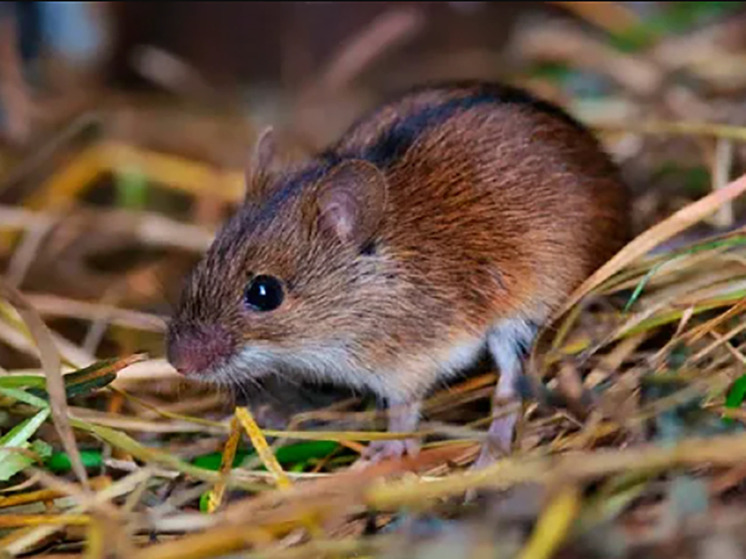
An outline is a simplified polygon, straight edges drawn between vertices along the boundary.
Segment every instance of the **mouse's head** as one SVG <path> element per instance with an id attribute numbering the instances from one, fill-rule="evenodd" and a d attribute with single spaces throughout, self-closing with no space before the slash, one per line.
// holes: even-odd
<path id="1" fill-rule="evenodd" d="M 318 162 L 283 171 L 273 168 L 271 134 L 264 134 L 258 143 L 248 178 L 247 198 L 237 213 L 227 222 L 200 263 L 188 277 L 178 309 L 169 326 L 167 338 L 167 358 L 181 373 L 210 382 L 236 384 L 269 373 L 299 370 L 328 378 L 351 364 L 366 330 L 378 328 L 376 317 L 394 304 L 386 290 L 393 280 L 395 263 L 375 247 L 384 217 L 387 187 L 383 174 L 371 164 L 362 161 Z"/>

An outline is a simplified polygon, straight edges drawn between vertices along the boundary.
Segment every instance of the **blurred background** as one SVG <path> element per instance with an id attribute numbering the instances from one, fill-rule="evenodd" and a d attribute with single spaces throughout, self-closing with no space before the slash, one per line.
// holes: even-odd
<path id="1" fill-rule="evenodd" d="M 22 289 L 82 361 L 144 349 L 162 356 L 161 333 L 184 274 L 207 246 L 214 231 L 241 197 L 245 161 L 257 133 L 266 123 L 277 127 L 287 157 L 303 157 L 336 137 L 359 114 L 392 93 L 415 84 L 437 79 L 476 78 L 501 80 L 524 87 L 563 106 L 598 132 L 637 194 L 633 218 L 639 231 L 740 173 L 745 156 L 735 128 L 714 135 L 712 127 L 746 125 L 746 13 L 741 2 L 368 2 L 191 2 L 187 3 L 1 2 L 0 11 L 0 265 L 8 280 Z M 11 336 L 0 344 L 0 367 L 21 368 L 35 362 L 26 345 Z M 726 229 L 739 221 L 739 205 L 727 206 L 702 227 Z"/>
<path id="2" fill-rule="evenodd" d="M 0 445 L 27 453 L 0 452 L 0 549 L 28 527 L 95 502 L 87 496 L 72 510 L 80 491 L 31 473 L 39 461 L 52 473 L 70 475 L 76 446 L 60 438 L 38 402 L 43 348 L 6 298 L 15 286 L 41 316 L 62 359 L 65 385 L 83 464 L 98 482 L 151 471 L 122 491 L 112 516 L 105 497 L 91 526 L 71 526 L 64 539 L 34 540 L 37 552 L 86 549 L 86 557 L 135 557 L 121 541 L 129 533 L 136 544 L 171 543 L 175 531 L 201 530 L 207 525 L 190 513 L 210 510 L 213 478 L 189 466 L 218 470 L 230 451 L 226 439 L 233 395 L 183 381 L 164 360 L 163 331 L 185 275 L 242 197 L 248 155 L 263 126 L 274 125 L 286 158 L 305 157 L 337 137 L 359 114 L 398 91 L 427 81 L 466 78 L 505 81 L 559 104 L 596 132 L 634 191 L 632 222 L 637 233 L 727 185 L 746 172 L 746 2 L 205 2 L 0 2 Z M 536 485 L 518 486 L 507 503 L 491 503 L 480 531 L 449 530 L 418 554 L 405 549 L 398 557 L 467 557 L 464 547 L 477 546 L 475 557 L 495 556 L 480 541 L 519 548 L 544 506 L 536 489 L 561 487 L 566 472 L 586 471 L 577 495 L 550 501 L 553 523 L 571 522 L 582 503 L 583 547 L 555 557 L 745 557 L 743 440 L 669 455 L 671 461 L 636 463 L 631 476 L 593 462 L 594 449 L 628 449 L 645 442 L 672 444 L 681 437 L 743 430 L 746 389 L 746 286 L 744 229 L 724 235 L 745 222 L 743 202 L 736 199 L 687 232 L 678 244 L 719 232 L 721 241 L 634 262 L 586 297 L 557 332 L 544 367 L 544 382 L 529 399 L 517 450 L 529 457 L 581 450 L 554 478 L 534 469 Z M 261 428 L 369 430 L 383 419 L 363 399 L 295 383 L 273 392 L 270 379 L 249 406 Z M 488 369 L 435 393 L 426 406 L 427 421 L 448 436 L 426 450 L 438 459 L 426 475 L 440 476 L 471 463 L 489 409 L 496 374 Z M 271 441 L 286 472 L 311 477 L 346 467 L 363 448 L 356 436 L 339 440 Z M 347 496 L 299 493 L 284 510 L 315 501 L 351 518 L 320 537 L 367 535 L 394 524 L 388 514 L 368 517 L 354 485 Z M 227 532 L 248 542 L 251 527 L 283 522 L 272 500 L 242 510 L 244 527 L 214 535 L 220 550 Z M 246 445 L 241 469 L 253 484 L 244 493 L 275 486 Z M 297 533 L 260 531 L 257 546 L 292 546 Z M 659 475 L 661 464 L 693 464 L 693 476 Z M 733 532 L 733 541 L 709 539 L 698 548 L 686 538 L 708 537 L 721 528 Z M 437 523 L 411 524 L 401 524 L 418 539 L 433 533 Z M 76 497 L 52 507 L 43 486 Z M 451 517 L 451 506 L 432 499 L 433 517 Z M 429 489 L 407 511 L 429 511 Z M 170 555 L 147 549 L 142 557 L 184 557 L 180 549 Z M 561 540 L 564 529 L 544 526 Z"/>

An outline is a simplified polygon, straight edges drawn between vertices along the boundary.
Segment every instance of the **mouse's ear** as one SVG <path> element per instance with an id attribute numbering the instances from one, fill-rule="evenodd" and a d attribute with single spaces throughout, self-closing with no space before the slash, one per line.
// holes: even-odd
<path id="1" fill-rule="evenodd" d="M 319 224 L 321 228 L 331 231 L 343 241 L 361 246 L 368 242 L 376 232 L 382 220 L 387 198 L 387 182 L 382 172 L 372 164 L 362 160 L 352 160 L 340 164 L 332 169 L 319 183 L 315 192 Z"/>
<path id="2" fill-rule="evenodd" d="M 260 133 L 256 142 L 245 172 L 246 188 L 244 197 L 244 201 L 261 198 L 271 175 L 276 157 L 277 150 L 276 139 L 273 127 L 267 126 Z"/>

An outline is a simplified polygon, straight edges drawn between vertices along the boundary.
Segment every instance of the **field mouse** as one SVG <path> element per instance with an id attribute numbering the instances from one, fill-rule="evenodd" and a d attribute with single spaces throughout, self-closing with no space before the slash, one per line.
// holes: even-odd
<path id="1" fill-rule="evenodd" d="M 615 166 L 588 130 L 559 108 L 515 87 L 483 82 L 450 82 L 416 87 L 375 109 L 353 124 L 337 143 L 306 161 L 289 166 L 278 163 L 271 128 L 259 137 L 247 175 L 247 197 L 219 232 L 210 248 L 186 280 L 182 297 L 167 331 L 167 356 L 175 368 L 188 377 L 219 384 L 250 386 L 266 375 L 330 381 L 375 392 L 389 407 L 389 431 L 410 432 L 417 427 L 420 402 L 436 384 L 465 371 L 487 350 L 500 372 L 495 401 L 517 399 L 515 384 L 538 328 L 578 285 L 625 244 L 628 234 L 628 195 Z M 477 464 L 484 464 L 511 446 L 517 414 L 495 418 Z M 371 443 L 362 459 L 366 462 L 417 451 L 416 443 L 408 440 Z"/>

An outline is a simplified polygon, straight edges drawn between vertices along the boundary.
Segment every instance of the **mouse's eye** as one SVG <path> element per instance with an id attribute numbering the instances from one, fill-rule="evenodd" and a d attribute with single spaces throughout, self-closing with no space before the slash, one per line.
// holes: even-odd
<path id="1" fill-rule="evenodd" d="M 284 297 L 283 287 L 280 280 L 272 276 L 266 275 L 260 275 L 253 278 L 247 286 L 244 295 L 245 304 L 250 308 L 257 311 L 270 311 L 277 308 L 282 304 Z"/>

